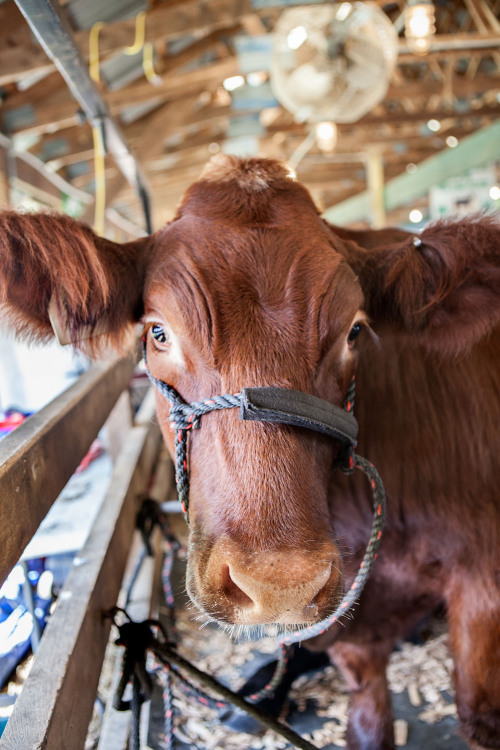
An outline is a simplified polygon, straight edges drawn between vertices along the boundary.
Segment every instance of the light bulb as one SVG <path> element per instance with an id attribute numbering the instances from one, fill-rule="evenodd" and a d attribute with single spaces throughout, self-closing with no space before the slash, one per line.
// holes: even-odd
<path id="1" fill-rule="evenodd" d="M 416 54 L 426 54 L 430 49 L 435 31 L 435 19 L 434 8 L 431 2 L 421 2 L 408 5 L 404 11 L 405 27 L 405 36 L 410 50 Z"/>

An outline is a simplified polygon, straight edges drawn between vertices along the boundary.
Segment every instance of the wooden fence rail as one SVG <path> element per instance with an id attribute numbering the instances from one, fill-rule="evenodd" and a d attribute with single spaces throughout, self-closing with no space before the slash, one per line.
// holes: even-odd
<path id="1" fill-rule="evenodd" d="M 79 553 L 61 592 L 57 605 L 44 633 L 33 665 L 0 742 L 0 750 L 83 750 L 111 624 L 105 615 L 116 603 L 135 526 L 137 511 L 157 459 L 161 441 L 159 428 L 154 418 L 154 395 L 148 392 L 115 462 L 109 489 L 84 547 Z M 3 552 L 0 569 L 3 579 L 19 558 L 25 546 L 86 451 L 123 389 L 127 387 L 134 364 L 132 359 L 121 359 L 96 366 L 56 400 L 6 438 L 0 446 L 0 545 Z"/>
<path id="2" fill-rule="evenodd" d="M 128 385 L 134 366 L 133 358 L 121 358 L 95 365 L 73 385 L 38 413 L 30 418 L 0 442 L 0 585 L 4 581 L 60 492 L 87 451 L 124 388 Z"/>

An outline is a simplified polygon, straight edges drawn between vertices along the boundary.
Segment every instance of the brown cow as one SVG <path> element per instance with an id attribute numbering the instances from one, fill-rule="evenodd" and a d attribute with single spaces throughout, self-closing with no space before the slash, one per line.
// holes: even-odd
<path id="1" fill-rule="evenodd" d="M 174 221 L 151 237 L 122 245 L 99 238 L 88 228 L 65 216 L 4 214 L 0 220 L 1 297 L 7 315 L 19 334 L 43 340 L 53 335 L 47 312 L 51 299 L 77 342 L 83 329 L 108 329 L 110 340 L 119 344 L 138 319 L 145 323 L 149 369 L 156 378 L 170 384 L 189 402 L 254 386 L 281 386 L 307 392 L 341 407 L 352 373 L 357 372 L 356 411 L 360 427 L 358 452 L 378 466 L 388 493 L 388 518 L 378 560 L 352 619 L 320 636 L 311 646 L 325 648 L 346 675 L 353 692 L 347 736 L 350 749 L 393 748 L 392 718 L 384 667 L 395 642 L 439 602 L 447 605 L 460 723 L 471 748 L 500 748 L 500 505 L 497 496 L 500 456 L 500 227 L 489 217 L 432 225 L 417 238 L 400 230 L 358 233 L 333 228 L 321 219 L 307 192 L 275 161 L 217 157 L 186 194 Z M 363 476 L 346 477 L 332 469 L 339 445 L 324 435 L 289 426 L 240 421 L 235 409 L 207 413 L 189 439 L 191 517 L 188 586 L 193 601 L 214 619 L 235 624 L 306 624 L 331 613 L 357 568 L 371 530 L 371 497 Z M 158 394 L 158 412 L 168 446 L 173 450 L 167 401 Z"/>

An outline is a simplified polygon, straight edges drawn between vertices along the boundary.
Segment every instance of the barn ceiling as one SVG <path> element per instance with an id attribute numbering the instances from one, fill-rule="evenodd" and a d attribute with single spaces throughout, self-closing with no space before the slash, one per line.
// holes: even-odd
<path id="1" fill-rule="evenodd" d="M 402 19 L 405 2 L 376 2 L 399 31 L 399 53 L 386 98 L 357 122 L 338 125 L 338 141 L 333 153 L 323 152 L 309 135 L 310 127 L 282 108 L 274 98 L 269 87 L 268 51 L 276 23 L 287 3 L 270 0 L 100 0 L 60 0 L 60 11 L 69 23 L 74 41 L 86 62 L 90 53 L 99 72 L 97 89 L 137 161 L 150 194 L 154 229 L 171 219 L 184 189 L 197 177 L 207 159 L 216 152 L 242 149 L 288 161 L 303 149 L 304 155 L 296 167 L 298 178 L 307 185 L 322 211 L 366 191 L 369 178 L 380 186 L 406 174 L 418 174 L 418 166 L 466 141 L 468 137 L 492 127 L 500 113 L 500 0 L 436 0 L 436 36 L 426 56 L 412 54 L 404 38 Z M 13 0 L 0 3 L 0 26 L 3 44 L 0 49 L 0 129 L 15 149 L 42 161 L 50 172 L 87 195 L 75 211 L 91 222 L 94 191 L 94 142 L 91 128 L 61 75 L 36 40 Z M 106 204 L 135 225 L 144 227 L 143 207 L 135 189 L 128 183 L 111 153 L 105 158 Z M 230 93 L 222 86 L 225 79 L 244 73 L 246 83 Z M 21 179 L 12 159 L 5 161 L 14 187 Z M 394 208 L 387 218 L 392 224 L 403 221 L 403 208 Z M 44 184 L 33 187 L 43 201 Z M 439 122 L 439 131 L 428 126 L 430 120 Z"/>

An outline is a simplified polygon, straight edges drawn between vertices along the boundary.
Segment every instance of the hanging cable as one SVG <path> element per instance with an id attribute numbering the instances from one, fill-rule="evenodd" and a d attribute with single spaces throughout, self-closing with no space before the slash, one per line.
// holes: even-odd
<path id="1" fill-rule="evenodd" d="M 145 77 L 151 84 L 156 86 L 162 83 L 162 79 L 156 72 L 154 68 L 154 45 L 150 42 L 146 42 L 146 12 L 143 11 L 137 14 L 135 21 L 135 37 L 134 42 L 131 46 L 124 48 L 124 53 L 128 55 L 138 55 L 142 50 L 142 65 Z"/>
<path id="2" fill-rule="evenodd" d="M 105 24 L 102 22 L 96 22 L 91 28 L 89 34 L 89 70 L 91 78 L 96 82 L 100 82 L 100 67 L 99 44 L 99 33 Z"/>
<path id="3" fill-rule="evenodd" d="M 143 48 L 145 43 L 146 11 L 140 11 L 135 18 L 135 36 L 134 43 L 130 46 L 123 49 L 124 53 L 128 55 L 137 55 Z"/>
<path id="4" fill-rule="evenodd" d="M 153 86 L 159 86 L 162 82 L 161 76 L 157 74 L 154 68 L 154 45 L 150 42 L 144 43 L 143 56 L 143 70 L 146 78 Z"/>
<path id="5" fill-rule="evenodd" d="M 94 153 L 95 210 L 94 217 L 94 229 L 99 234 L 104 234 L 105 224 L 106 195 L 105 174 L 105 147 L 102 123 L 100 125 L 92 124 L 92 129 Z M 99 34 L 105 24 L 102 22 L 97 22 L 92 26 L 89 36 L 89 72 L 93 82 L 100 83 L 100 77 Z"/>
<path id="6" fill-rule="evenodd" d="M 105 170 L 105 149 L 102 128 L 96 124 L 92 128 L 94 152 L 94 170 L 95 192 L 94 230 L 100 235 L 104 235 L 105 225 L 106 193 Z"/>

